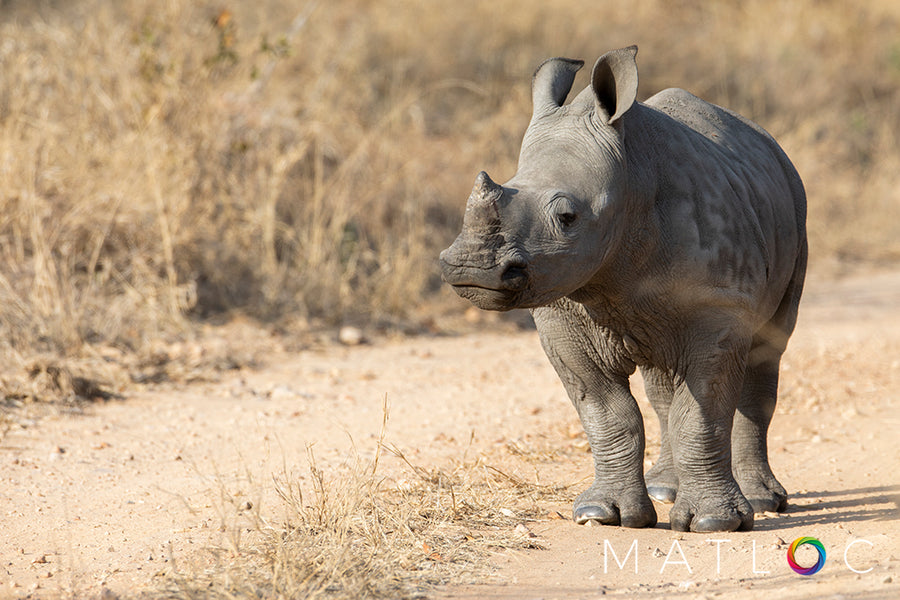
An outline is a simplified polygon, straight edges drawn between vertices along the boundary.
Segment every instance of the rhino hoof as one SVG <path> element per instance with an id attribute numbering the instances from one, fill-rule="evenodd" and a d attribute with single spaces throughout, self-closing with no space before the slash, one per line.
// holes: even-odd
<path id="1" fill-rule="evenodd" d="M 712 517 L 707 517 L 695 518 L 691 523 L 690 528 L 691 532 L 704 533 L 735 531 L 735 530 L 746 531 L 752 529 L 753 519 L 749 519 L 749 525 L 740 516 L 728 517 L 730 518 Z"/>
<path id="2" fill-rule="evenodd" d="M 747 498 L 753 509 L 754 513 L 758 514 L 766 512 L 784 512 L 787 507 L 787 498 L 788 497 L 776 494 L 771 497 L 763 498 Z"/>
<path id="3" fill-rule="evenodd" d="M 582 505 L 574 509 L 573 514 L 573 520 L 578 524 L 585 524 L 591 521 L 595 521 L 601 524 L 608 525 L 620 525 L 620 519 L 619 511 L 614 507 L 607 507 L 595 505 Z"/>
<path id="4" fill-rule="evenodd" d="M 704 533 L 735 531 L 751 531 L 754 523 L 754 514 L 748 510 L 723 514 L 694 515 L 683 512 L 677 505 L 670 512 L 670 521 L 671 529 L 677 531 Z"/>
<path id="5" fill-rule="evenodd" d="M 749 476 L 738 473 L 735 477 L 745 498 L 749 501 L 755 513 L 772 512 L 783 512 L 787 506 L 788 494 L 784 488 L 771 473 L 765 464 L 763 469 L 759 469 L 762 474 L 754 474 Z"/>
<path id="6" fill-rule="evenodd" d="M 659 485 L 648 485 L 647 490 L 650 497 L 660 502 L 670 504 L 675 502 L 676 498 L 677 489 L 671 486 Z"/>
<path id="7" fill-rule="evenodd" d="M 619 508 L 615 506 L 592 504 L 577 505 L 573 512 L 573 520 L 578 524 L 595 524 L 621 526 L 631 528 L 655 527 L 657 520 L 657 514 L 650 503 L 646 502 L 647 506 L 636 507 L 632 510 L 622 514 Z"/>

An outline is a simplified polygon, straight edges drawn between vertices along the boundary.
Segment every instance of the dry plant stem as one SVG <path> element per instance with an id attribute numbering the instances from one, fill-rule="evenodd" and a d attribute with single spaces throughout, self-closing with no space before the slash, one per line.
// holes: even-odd
<path id="1" fill-rule="evenodd" d="M 177 315 L 181 310 L 177 296 L 178 280 L 174 262 L 174 248 L 167 209 L 159 186 L 156 180 L 156 173 L 152 164 L 148 163 L 147 172 L 147 179 L 152 187 L 153 195 L 159 227 L 168 286 L 169 298 L 168 311 Z"/>

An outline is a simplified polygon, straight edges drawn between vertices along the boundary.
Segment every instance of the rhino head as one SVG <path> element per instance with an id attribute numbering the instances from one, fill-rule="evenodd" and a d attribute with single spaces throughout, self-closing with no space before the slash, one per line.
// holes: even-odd
<path id="1" fill-rule="evenodd" d="M 525 133 L 515 176 L 500 186 L 483 171 L 478 175 L 466 206 L 461 234 L 440 256 L 443 278 L 457 293 L 482 309 L 501 310 L 540 307 L 577 291 L 591 281 L 623 238 L 622 207 L 627 191 L 627 177 L 623 144 L 623 116 L 633 105 L 637 89 L 636 46 L 607 53 L 595 62 L 590 85 L 568 105 L 562 106 L 584 61 L 559 58 L 549 59 L 536 70 L 532 83 L 533 116 Z"/>

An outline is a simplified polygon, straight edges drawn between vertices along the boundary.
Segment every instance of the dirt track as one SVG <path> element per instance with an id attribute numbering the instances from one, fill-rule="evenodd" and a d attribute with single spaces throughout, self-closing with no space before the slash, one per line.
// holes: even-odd
<path id="1" fill-rule="evenodd" d="M 86 415 L 57 415 L 9 432 L 0 446 L 0 597 L 96 596 L 105 588 L 119 595 L 153 588 L 175 563 L 201 569 L 215 562 L 207 547 L 228 547 L 237 533 L 235 508 L 264 513 L 277 503 L 271 483 L 273 473 L 301 471 L 311 444 L 322 467 L 339 466 L 352 445 L 363 454 L 371 452 L 381 426 L 383 397 L 391 403 L 387 439 L 424 466 L 514 443 L 570 448 L 567 460 L 537 463 L 524 477 L 567 483 L 590 476 L 591 468 L 574 412 L 531 331 L 384 341 L 351 348 L 336 346 L 294 354 L 276 353 L 264 371 L 231 374 L 219 382 L 137 394 L 125 400 L 92 406 Z M 770 436 L 772 467 L 792 496 L 787 514 L 759 517 L 753 532 L 707 535 L 674 533 L 668 529 L 666 506 L 657 504 L 661 524 L 651 531 L 577 526 L 561 518 L 528 524 L 546 549 L 495 554 L 496 573 L 485 585 L 444 589 L 435 595 L 450 598 L 593 598 L 603 594 L 631 597 L 755 597 L 763 589 L 767 598 L 900 598 L 900 396 L 900 271 L 809 284 L 798 328 L 785 358 L 780 401 Z M 824 569 L 810 578 L 795 574 L 786 563 L 787 545 L 800 536 L 818 537 L 828 553 Z M 638 394 L 649 432 L 648 465 L 658 447 L 658 428 L 645 399 Z M 815 550 L 799 548 L 797 562 L 814 563 Z M 546 507 L 569 516 L 569 504 Z"/>

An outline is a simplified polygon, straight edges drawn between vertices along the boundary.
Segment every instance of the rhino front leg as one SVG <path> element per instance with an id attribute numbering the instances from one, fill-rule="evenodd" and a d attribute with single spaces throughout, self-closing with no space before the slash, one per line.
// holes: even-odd
<path id="1" fill-rule="evenodd" d="M 734 413 L 740 394 L 749 347 L 749 337 L 727 327 L 703 336 L 696 328 L 692 336 L 690 354 L 685 361 L 685 371 L 677 376 L 673 401 L 669 414 L 669 431 L 679 486 L 675 503 L 670 512 L 671 526 L 673 530 L 703 532 L 749 530 L 753 527 L 753 509 L 743 495 L 732 474 L 731 453 L 731 436 Z"/>
<path id="2" fill-rule="evenodd" d="M 674 384 L 671 376 L 663 370 L 651 367 L 641 366 L 641 372 L 648 398 L 659 420 L 661 433 L 660 454 L 658 459 L 645 475 L 649 495 L 660 502 L 671 503 L 675 502 L 678 486 L 678 480 L 668 430 L 668 417 L 674 394 Z"/>
<path id="3" fill-rule="evenodd" d="M 595 325 L 577 304 L 565 300 L 533 311 L 544 350 L 561 379 L 577 411 L 589 441 L 594 461 L 595 478 L 593 484 L 575 499 L 573 516 L 576 523 L 583 524 L 592 520 L 603 524 L 630 527 L 653 527 L 657 521 L 657 515 L 648 496 L 643 477 L 644 432 L 641 415 L 628 385 L 629 364 L 615 365 L 609 345 L 614 343 L 609 333 Z"/>

